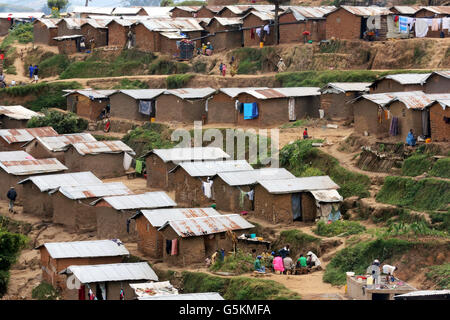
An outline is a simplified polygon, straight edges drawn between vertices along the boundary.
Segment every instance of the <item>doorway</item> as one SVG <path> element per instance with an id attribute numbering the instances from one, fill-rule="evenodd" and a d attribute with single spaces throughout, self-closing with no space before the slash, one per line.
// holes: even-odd
<path id="1" fill-rule="evenodd" d="M 294 221 L 302 221 L 302 208 L 301 193 L 293 193 L 291 197 L 293 218 Z"/>

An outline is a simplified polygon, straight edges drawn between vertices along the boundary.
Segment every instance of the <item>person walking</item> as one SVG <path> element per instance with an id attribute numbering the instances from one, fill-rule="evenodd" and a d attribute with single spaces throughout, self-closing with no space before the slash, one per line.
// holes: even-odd
<path id="1" fill-rule="evenodd" d="M 223 74 L 223 63 L 221 62 L 219 66 L 220 74 Z"/>
<path id="2" fill-rule="evenodd" d="M 9 200 L 9 212 L 14 213 L 14 203 L 15 201 L 17 196 L 17 192 L 15 191 L 14 187 L 11 187 L 9 191 L 7 193 L 7 197 Z"/>
<path id="3" fill-rule="evenodd" d="M 309 137 L 308 132 L 306 127 L 303 133 L 303 139 L 308 139 Z"/>
<path id="4" fill-rule="evenodd" d="M 34 74 L 34 79 L 33 81 L 37 83 L 38 81 L 38 74 L 39 72 L 38 65 L 35 65 L 34 67 L 33 76 Z"/>
<path id="5" fill-rule="evenodd" d="M 226 75 L 226 66 L 227 65 L 223 64 L 222 69 L 222 74 L 224 78 Z"/>
<path id="6" fill-rule="evenodd" d="M 30 80 L 32 80 L 34 72 L 34 66 L 33 68 L 32 64 L 30 64 L 29 69 L 29 74 Z"/>

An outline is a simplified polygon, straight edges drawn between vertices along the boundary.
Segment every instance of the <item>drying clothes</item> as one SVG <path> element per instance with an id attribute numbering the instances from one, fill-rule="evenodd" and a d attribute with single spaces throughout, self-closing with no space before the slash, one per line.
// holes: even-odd
<path id="1" fill-rule="evenodd" d="M 328 221 L 334 222 L 340 219 L 341 215 L 340 211 L 339 210 L 337 211 L 332 211 L 329 215 L 328 217 Z"/>
<path id="2" fill-rule="evenodd" d="M 95 297 L 91 289 L 90 288 L 88 294 L 89 300 L 94 300 L 95 298 Z"/>
<path id="3" fill-rule="evenodd" d="M 119 298 L 121 300 L 125 300 L 124 296 L 124 292 L 122 288 L 120 291 Z"/>
<path id="4" fill-rule="evenodd" d="M 296 120 L 295 109 L 295 98 L 292 97 L 289 99 L 288 106 L 289 119 L 290 121 L 294 121 Z"/>
<path id="5" fill-rule="evenodd" d="M 253 201 L 254 197 L 254 190 L 252 190 L 246 194 L 248 195 L 250 201 Z"/>
<path id="6" fill-rule="evenodd" d="M 390 128 L 390 135 L 393 136 L 397 136 L 399 134 L 398 119 L 397 117 L 393 117 L 391 121 Z"/>
<path id="7" fill-rule="evenodd" d="M 151 110 L 152 108 L 151 103 L 152 105 L 151 100 L 140 100 L 139 103 L 139 112 L 146 115 L 150 116 L 152 110 Z"/>
<path id="8" fill-rule="evenodd" d="M 244 103 L 239 103 L 239 112 L 241 115 L 244 111 Z"/>
<path id="9" fill-rule="evenodd" d="M 239 100 L 236 100 L 235 103 L 235 109 L 238 110 L 239 110 L 239 104 L 240 106 Z"/>
<path id="10" fill-rule="evenodd" d="M 328 203 L 325 203 L 321 204 L 319 209 L 320 215 L 320 219 L 326 221 L 328 221 L 328 218 L 330 214 L 332 211 L 332 205 Z"/>
<path id="11" fill-rule="evenodd" d="M 258 117 L 258 112 L 257 103 L 244 103 L 244 120 L 246 120 L 253 119 Z"/>
<path id="12" fill-rule="evenodd" d="M 250 33 L 251 39 L 255 39 L 255 29 L 252 28 L 250 31 Z"/>
<path id="13" fill-rule="evenodd" d="M 441 19 L 439 18 L 434 18 L 436 19 L 432 19 L 432 23 L 431 28 L 432 31 L 439 31 L 441 23 Z"/>
<path id="14" fill-rule="evenodd" d="M 245 197 L 247 193 L 241 190 L 240 193 L 239 200 L 239 204 L 242 209 L 244 206 Z"/>
<path id="15" fill-rule="evenodd" d="M 85 300 L 85 285 L 81 285 L 79 289 L 78 290 L 78 300 Z"/>
<path id="16" fill-rule="evenodd" d="M 428 19 L 416 19 L 415 30 L 415 34 L 417 38 L 422 38 L 426 36 L 428 32 L 429 25 L 428 24 Z"/>
<path id="17" fill-rule="evenodd" d="M 378 119 L 378 123 L 382 123 L 382 109 L 380 108 L 378 108 L 378 113 L 377 115 Z"/>
<path id="18" fill-rule="evenodd" d="M 256 34 L 259 35 L 257 36 L 261 38 L 261 28 L 256 28 Z"/>
<path id="19" fill-rule="evenodd" d="M 202 187 L 204 194 L 207 198 L 211 198 L 212 196 L 212 186 L 213 182 L 211 179 L 210 181 L 202 182 Z"/>
<path id="20" fill-rule="evenodd" d="M 205 102 L 205 111 L 208 112 L 208 103 L 209 99 L 208 98 Z"/>
<path id="21" fill-rule="evenodd" d="M 264 31 L 268 34 L 270 34 L 270 26 L 269 25 L 265 25 L 264 27 Z"/>
<path id="22" fill-rule="evenodd" d="M 450 17 L 445 17 L 447 18 L 442 18 L 442 27 L 443 31 L 445 29 L 450 30 Z"/>
<path id="23" fill-rule="evenodd" d="M 137 174 L 138 172 L 139 174 L 142 173 L 143 165 L 143 161 L 139 160 L 136 160 L 135 170 Z"/>
<path id="24" fill-rule="evenodd" d="M 123 166 L 125 171 L 129 169 L 131 165 L 133 158 L 126 152 L 124 152 Z"/>
<path id="25" fill-rule="evenodd" d="M 104 282 L 100 282 L 102 283 L 99 283 L 99 285 L 101 292 L 102 300 L 106 300 L 106 286 Z"/>
<path id="26" fill-rule="evenodd" d="M 166 251 L 167 255 L 170 255 L 172 250 L 172 240 L 166 240 Z"/>
<path id="27" fill-rule="evenodd" d="M 177 255 L 177 241 L 178 241 L 177 239 L 173 239 L 172 242 L 171 255 Z"/>
<path id="28" fill-rule="evenodd" d="M 399 29 L 400 33 L 409 33 L 408 22 L 408 21 L 407 17 L 400 16 L 399 19 Z"/>

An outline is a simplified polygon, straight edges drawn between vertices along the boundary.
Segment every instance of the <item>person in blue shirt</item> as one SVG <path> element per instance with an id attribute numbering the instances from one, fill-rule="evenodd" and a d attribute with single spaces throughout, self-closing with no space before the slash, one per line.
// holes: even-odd
<path id="1" fill-rule="evenodd" d="M 30 63 L 29 70 L 29 75 L 30 79 L 32 79 L 34 72 L 34 68 Z"/>
<path id="2" fill-rule="evenodd" d="M 416 144 L 416 138 L 414 136 L 413 131 L 411 128 L 410 131 L 407 136 L 406 141 L 407 144 L 411 146 L 415 146 Z"/>

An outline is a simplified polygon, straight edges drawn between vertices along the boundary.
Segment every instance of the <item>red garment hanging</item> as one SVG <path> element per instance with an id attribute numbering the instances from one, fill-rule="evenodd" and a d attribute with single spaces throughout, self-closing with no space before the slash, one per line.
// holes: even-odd
<path id="1" fill-rule="evenodd" d="M 78 300 L 85 300 L 85 286 L 83 285 L 81 285 L 78 291 Z"/>

